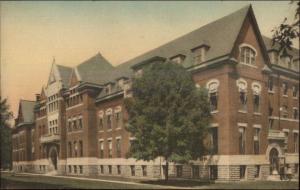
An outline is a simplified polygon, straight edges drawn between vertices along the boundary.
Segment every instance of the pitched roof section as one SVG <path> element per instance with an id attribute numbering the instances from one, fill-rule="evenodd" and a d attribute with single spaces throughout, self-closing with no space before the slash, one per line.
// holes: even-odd
<path id="1" fill-rule="evenodd" d="M 193 57 L 191 49 L 192 49 L 202 44 L 207 44 L 211 47 L 207 52 L 206 56 L 206 60 L 210 60 L 230 54 L 243 23 L 247 14 L 250 9 L 251 5 L 249 5 L 233 13 L 219 19 L 176 39 L 165 44 L 128 61 L 116 67 L 116 70 L 114 76 L 118 77 L 123 76 L 129 77 L 132 73 L 130 67 L 152 57 L 157 56 L 168 58 L 178 54 L 182 54 L 186 56 L 186 57 L 183 63 L 183 67 L 188 67 L 192 66 L 193 62 Z"/>
<path id="2" fill-rule="evenodd" d="M 99 53 L 84 62 L 78 65 L 76 68 L 80 76 L 80 80 L 84 82 L 86 82 L 98 84 L 102 84 L 106 82 L 108 78 L 112 75 L 112 71 L 114 70 L 114 67 Z"/>
<path id="3" fill-rule="evenodd" d="M 273 47 L 273 44 L 272 39 L 268 37 L 264 36 L 262 36 L 263 40 L 268 51 L 271 50 L 279 50 L 280 48 L 279 44 L 277 43 L 276 42 Z M 299 49 L 293 48 L 292 46 L 292 50 L 288 50 L 287 48 L 287 53 L 293 56 L 293 58 L 299 58 Z"/>
<path id="4" fill-rule="evenodd" d="M 35 103 L 34 101 L 24 100 L 20 100 L 20 107 L 18 107 L 22 110 L 20 110 L 22 114 L 24 124 L 25 123 L 30 123 L 34 122 L 34 109 Z"/>
<path id="5" fill-rule="evenodd" d="M 67 67 L 62 65 L 57 65 L 56 63 L 57 68 L 63 84 L 65 88 L 66 87 L 67 89 L 68 85 L 72 71 L 72 68 L 71 67 Z"/>

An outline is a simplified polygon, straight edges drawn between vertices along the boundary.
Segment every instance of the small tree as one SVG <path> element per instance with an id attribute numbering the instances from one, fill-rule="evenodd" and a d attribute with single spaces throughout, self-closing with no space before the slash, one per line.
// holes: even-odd
<path id="1" fill-rule="evenodd" d="M 139 160 L 153 160 L 158 157 L 164 157 L 166 162 L 165 179 L 168 180 L 168 166 L 170 161 L 178 163 L 186 163 L 190 160 L 196 159 L 203 155 L 205 151 L 203 140 L 205 135 L 211 118 L 208 100 L 207 91 L 203 89 L 197 89 L 190 73 L 185 70 L 181 65 L 168 62 L 149 65 L 151 66 L 144 68 L 142 76 L 133 79 L 132 87 L 133 97 L 125 100 L 125 104 L 129 117 L 128 124 L 126 128 L 136 139 L 132 143 L 128 156 L 134 157 Z"/>
<path id="2" fill-rule="evenodd" d="M 297 2 L 297 6 L 294 20 L 292 22 L 288 23 L 288 19 L 285 17 L 283 22 L 279 25 L 281 26 L 276 27 L 272 30 L 273 34 L 272 40 L 273 44 L 278 43 L 279 45 L 279 51 L 282 51 L 284 56 L 285 55 L 287 54 L 287 49 L 291 50 L 293 44 L 293 40 L 297 39 L 297 37 L 299 41 L 300 32 L 299 34 L 300 20 L 300 2 L 292 0 L 291 3 L 292 4 L 296 2 Z"/>
<path id="3" fill-rule="evenodd" d="M 0 168 L 10 168 L 11 166 L 11 155 L 12 151 L 11 142 L 11 129 L 9 126 L 8 122 L 12 117 L 12 113 L 13 112 L 9 111 L 9 106 L 7 102 L 7 99 L 3 99 L 3 101 L 0 96 L 0 111 L 1 115 L 0 122 L 0 141 L 1 139 L 0 153 L 1 157 Z"/>

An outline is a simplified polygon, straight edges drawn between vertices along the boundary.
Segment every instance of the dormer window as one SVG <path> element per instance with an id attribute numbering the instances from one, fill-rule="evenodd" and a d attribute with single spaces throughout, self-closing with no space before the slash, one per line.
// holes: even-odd
<path id="1" fill-rule="evenodd" d="M 171 61 L 176 63 L 181 64 L 184 60 L 185 56 L 181 54 L 174 56 L 170 58 Z"/>
<path id="2" fill-rule="evenodd" d="M 192 49 L 193 54 L 194 54 L 193 56 L 194 60 L 194 64 L 198 64 L 204 62 L 206 59 L 206 53 L 209 48 L 209 46 L 205 44 L 203 44 L 199 46 Z"/>
<path id="3" fill-rule="evenodd" d="M 240 62 L 244 64 L 251 65 L 255 65 L 255 61 L 256 57 L 257 54 L 255 49 L 251 46 L 246 44 L 242 44 L 240 47 Z"/>

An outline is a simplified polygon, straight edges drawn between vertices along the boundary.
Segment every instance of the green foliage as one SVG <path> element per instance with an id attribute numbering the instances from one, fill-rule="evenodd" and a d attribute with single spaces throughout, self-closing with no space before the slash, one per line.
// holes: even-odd
<path id="1" fill-rule="evenodd" d="M 13 112 L 9 111 L 9 105 L 7 104 L 7 100 L 5 99 L 2 100 L 0 96 L 0 109 L 1 113 L 0 124 L 1 122 L 0 129 L 0 138 L 1 142 L 0 151 L 1 159 L 0 168 L 7 168 L 11 167 L 11 153 L 12 149 L 11 144 L 11 129 L 9 126 L 8 122 L 11 118 L 12 117 L 12 113 Z"/>
<path id="2" fill-rule="evenodd" d="M 285 18 L 283 22 L 277 27 L 276 27 L 272 30 L 273 34 L 273 38 L 272 39 L 273 45 L 277 43 L 280 45 L 279 51 L 283 51 L 283 55 L 286 55 L 287 53 L 287 49 L 291 50 L 293 44 L 293 40 L 299 38 L 300 34 L 299 32 L 300 16 L 300 2 L 298 1 L 294 20 L 293 23 L 287 23 L 287 18 Z M 291 4 L 295 3 L 297 1 L 291 1 Z"/>
<path id="3" fill-rule="evenodd" d="M 203 141 L 205 135 L 211 118 L 207 93 L 205 89 L 197 89 L 190 73 L 185 70 L 182 66 L 168 62 L 158 64 L 153 64 L 143 69 L 143 76 L 133 79 L 132 89 L 133 97 L 125 100 L 125 105 L 129 115 L 129 120 L 126 128 L 136 139 L 132 144 L 130 150 L 129 155 L 139 160 L 152 160 L 159 156 L 163 156 L 168 161 L 183 163 L 187 162 L 192 159 L 196 159 L 203 155 L 205 151 Z"/>

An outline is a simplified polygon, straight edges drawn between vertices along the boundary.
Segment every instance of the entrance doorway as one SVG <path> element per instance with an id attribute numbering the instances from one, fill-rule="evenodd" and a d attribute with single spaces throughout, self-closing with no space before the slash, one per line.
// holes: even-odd
<path id="1" fill-rule="evenodd" d="M 57 150 L 56 149 L 52 149 L 50 153 L 50 158 L 55 170 L 57 170 Z"/>
<path id="2" fill-rule="evenodd" d="M 278 174 L 279 168 L 279 153 L 277 149 L 276 148 L 272 148 L 269 154 L 270 168 L 270 173 L 273 174 Z"/>

